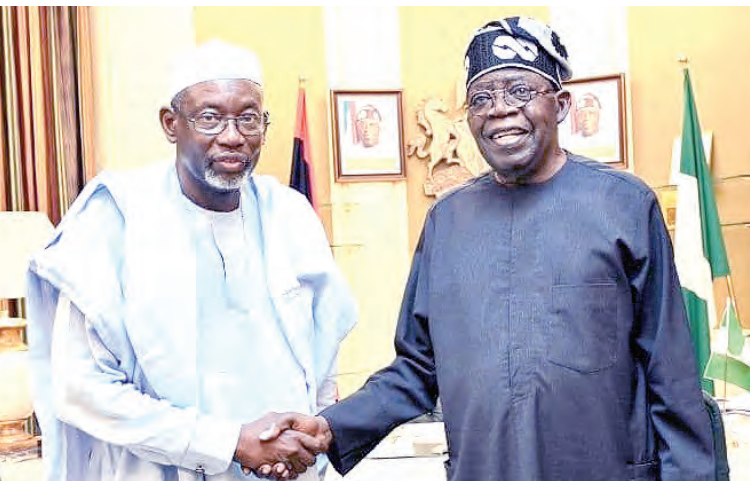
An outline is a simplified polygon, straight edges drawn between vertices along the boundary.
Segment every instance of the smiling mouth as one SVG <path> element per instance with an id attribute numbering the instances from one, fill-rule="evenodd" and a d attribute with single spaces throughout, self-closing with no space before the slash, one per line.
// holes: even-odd
<path id="1" fill-rule="evenodd" d="M 512 145 L 521 141 L 530 133 L 527 130 L 518 128 L 512 128 L 510 129 L 503 129 L 492 132 L 486 137 L 495 144 L 506 146 Z"/>

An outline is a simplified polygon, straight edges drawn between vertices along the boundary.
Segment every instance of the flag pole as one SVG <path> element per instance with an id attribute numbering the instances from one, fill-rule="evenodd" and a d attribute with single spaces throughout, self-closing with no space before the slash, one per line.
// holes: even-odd
<path id="1" fill-rule="evenodd" d="M 739 313 L 736 306 L 736 299 L 732 281 L 731 278 L 731 274 L 725 276 L 729 297 L 729 301 L 730 305 L 726 308 L 731 308 L 733 311 L 738 323 L 742 326 L 739 316 Z M 723 380 L 724 384 L 723 389 L 723 401 L 726 402 L 727 398 L 727 387 L 728 367 L 728 363 L 724 363 L 724 376 Z M 728 358 L 729 351 L 728 332 L 727 335 L 727 343 L 724 349 L 724 355 Z M 720 328 L 723 320 L 717 320 L 718 324 L 717 328 Z M 728 324 L 725 328 L 729 329 Z M 722 402 L 722 410 L 724 406 Z"/>
<path id="2" fill-rule="evenodd" d="M 741 327 L 743 326 L 740 317 L 739 312 L 736 305 L 736 298 L 730 273 L 725 277 L 726 280 L 728 291 L 733 308 L 738 321 Z"/>
<path id="3" fill-rule="evenodd" d="M 731 278 L 731 274 L 727 274 L 729 275 L 725 276 L 730 300 L 735 313 L 739 322 L 739 312 L 736 306 L 736 297 Z M 680 55 L 678 58 L 678 61 L 683 68 L 687 68 L 689 61 L 688 57 L 684 55 Z M 721 320 L 717 319 L 717 325 L 713 328 L 719 328 L 721 324 Z M 741 327 L 742 325 L 741 321 L 740 323 Z"/>
<path id="4" fill-rule="evenodd" d="M 731 306 L 736 317 L 738 323 L 742 326 L 742 324 L 739 317 L 739 313 L 736 306 L 736 300 L 733 285 L 731 278 L 731 274 L 726 275 L 726 281 L 730 300 Z M 725 364 L 724 373 L 724 382 L 723 397 L 726 401 L 727 397 L 727 379 L 728 365 Z M 727 338 L 727 345 L 725 351 L 725 356 L 728 356 L 729 346 L 729 338 Z"/>
<path id="5" fill-rule="evenodd" d="M 736 297 L 730 273 L 725 276 L 731 306 L 740 325 L 742 326 L 742 324 L 739 320 L 739 313 L 736 306 Z M 727 394 L 727 383 L 726 379 L 727 377 L 728 363 L 725 363 L 724 368 L 724 374 L 723 399 L 726 400 Z M 678 61 L 684 70 L 688 68 L 689 61 L 688 57 L 684 55 L 679 55 Z M 713 328 L 720 329 L 722 320 L 717 318 L 717 325 Z M 728 353 L 728 343 L 724 353 L 725 357 Z"/>
<path id="6" fill-rule="evenodd" d="M 315 198 L 314 180 L 312 163 L 312 159 L 310 153 L 310 140 L 307 125 L 306 94 L 305 87 L 307 80 L 305 76 L 300 74 L 298 78 L 297 113 L 295 124 L 295 130 L 293 142 L 292 163 L 290 177 L 289 186 L 301 193 L 308 199 L 317 213 L 318 210 Z"/>
<path id="7" fill-rule="evenodd" d="M 689 64 L 689 58 L 683 54 L 678 55 L 678 62 L 683 71 L 687 71 Z M 726 395 L 727 383 L 726 379 L 727 377 L 727 363 L 724 364 L 723 389 L 723 394 L 722 401 L 726 399 Z M 731 281 L 727 275 L 727 277 L 729 290 L 732 306 L 734 306 L 733 290 L 731 286 Z M 721 319 L 717 319 L 717 326 L 714 326 L 714 328 L 720 328 L 721 324 Z M 725 356 L 728 352 L 728 345 L 724 352 Z M 703 376 L 702 372 L 700 376 Z"/>

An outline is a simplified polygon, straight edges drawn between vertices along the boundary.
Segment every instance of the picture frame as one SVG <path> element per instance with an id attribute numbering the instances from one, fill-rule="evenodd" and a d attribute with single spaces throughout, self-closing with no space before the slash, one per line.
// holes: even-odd
<path id="1" fill-rule="evenodd" d="M 405 159 L 403 143 L 402 104 L 402 90 L 331 90 L 335 179 L 337 182 L 358 181 L 392 180 L 405 178 Z"/>
<path id="2" fill-rule="evenodd" d="M 624 80 L 624 73 L 577 79 L 564 82 L 563 87 L 571 93 L 571 106 L 569 114 L 559 126 L 560 145 L 571 153 L 582 155 L 606 164 L 614 168 L 627 169 L 629 165 Z"/>

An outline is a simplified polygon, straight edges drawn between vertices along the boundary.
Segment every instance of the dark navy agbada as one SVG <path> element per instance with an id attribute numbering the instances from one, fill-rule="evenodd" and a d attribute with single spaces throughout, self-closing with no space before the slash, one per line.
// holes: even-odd
<path id="1" fill-rule="evenodd" d="M 449 446 L 448 479 L 452 481 L 575 481 L 649 480 L 684 481 L 712 479 L 714 469 L 710 425 L 703 403 L 669 238 L 654 193 L 633 175 L 570 155 L 562 169 L 546 183 L 521 186 L 502 186 L 489 174 L 444 197 L 429 211 L 408 281 L 395 340 L 397 356 L 392 365 L 375 374 L 359 392 L 323 412 L 335 435 L 329 458 L 338 471 L 347 472 L 395 426 L 431 409 L 440 394 Z"/>

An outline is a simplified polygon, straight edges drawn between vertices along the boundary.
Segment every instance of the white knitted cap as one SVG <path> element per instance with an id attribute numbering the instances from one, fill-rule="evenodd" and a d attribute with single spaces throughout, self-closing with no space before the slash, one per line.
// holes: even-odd
<path id="1" fill-rule="evenodd" d="M 193 85 L 206 81 L 240 79 L 250 80 L 262 87 L 262 73 L 258 57 L 251 51 L 225 42 L 220 40 L 214 39 L 182 52 L 174 57 L 171 64 L 169 85 L 167 92 L 169 100 L 183 90 Z"/>

